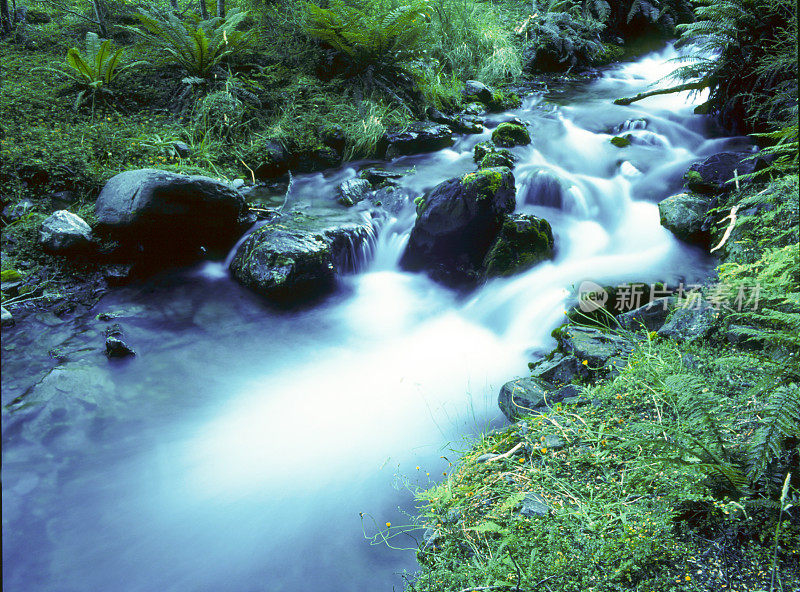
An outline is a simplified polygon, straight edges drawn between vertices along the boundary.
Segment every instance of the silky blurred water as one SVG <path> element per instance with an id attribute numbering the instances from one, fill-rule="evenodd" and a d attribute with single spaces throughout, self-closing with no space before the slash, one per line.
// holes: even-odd
<path id="1" fill-rule="evenodd" d="M 495 402 L 502 383 L 525 373 L 530 351 L 547 348 L 574 286 L 587 279 L 602 283 L 695 281 L 709 268 L 702 252 L 679 242 L 660 226 L 656 202 L 681 188 L 681 176 L 691 162 L 732 145 L 743 146 L 741 139 L 709 138 L 706 118 L 692 114 L 701 97 L 665 94 L 623 107 L 611 104 L 613 98 L 642 91 L 675 68 L 676 51 L 669 48 L 629 64 L 617 65 L 575 92 L 568 106 L 557 106 L 539 95 L 526 98 L 522 109 L 489 117 L 491 127 L 513 115 L 530 123 L 534 144 L 516 149 L 517 210 L 546 217 L 552 223 L 558 248 L 555 259 L 513 278 L 493 280 L 469 296 L 455 294 L 421 275 L 402 272 L 396 266 L 415 216 L 410 198 L 387 219 L 376 219 L 374 241 L 358 253 L 360 273 L 341 276 L 338 293 L 313 307 L 290 311 L 273 309 L 231 281 L 223 263 L 209 263 L 111 293 L 91 312 L 65 322 L 43 313 L 3 335 L 3 405 L 22 395 L 33 404 L 3 410 L 3 583 L 6 591 L 174 591 L 389 590 L 403 587 L 397 572 L 415 569 L 413 549 L 422 531 L 392 540 L 406 552 L 372 544 L 366 539 L 387 521 L 397 525 L 412 522 L 413 489 L 440 479 L 468 435 L 504 422 Z M 410 173 L 401 181 L 412 196 L 473 168 L 471 147 L 491 134 L 461 137 L 452 149 L 394 160 L 389 167 Z M 334 172 L 296 177 L 286 207 L 333 198 L 336 185 L 357 173 L 353 165 Z M 136 358 L 110 362 L 103 354 L 103 329 L 115 321 L 137 352 Z M 620 150 L 608 142 L 617 133 L 632 133 L 633 145 Z"/>

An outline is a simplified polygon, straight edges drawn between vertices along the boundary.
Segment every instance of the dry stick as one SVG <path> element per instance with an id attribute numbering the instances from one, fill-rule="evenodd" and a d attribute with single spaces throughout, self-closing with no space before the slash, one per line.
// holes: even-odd
<path id="1" fill-rule="evenodd" d="M 736 215 L 740 205 L 735 205 L 731 210 L 728 216 L 720 220 L 719 223 L 721 223 L 726 220 L 730 220 L 729 224 L 719 244 L 713 248 L 708 252 L 712 253 L 716 251 L 722 247 L 726 243 L 729 238 L 736 223 L 737 217 Z M 738 182 L 738 176 L 737 179 Z"/>
<path id="2" fill-rule="evenodd" d="M 521 442 L 505 453 L 500 454 L 486 461 L 487 463 L 495 460 L 507 458 L 511 456 L 524 445 Z"/>
<path id="3" fill-rule="evenodd" d="M 614 100 L 614 104 L 621 105 L 629 105 L 634 102 L 647 98 L 651 96 L 681 92 L 692 90 L 701 90 L 707 87 L 707 84 L 698 82 L 688 83 L 665 89 L 661 89 L 640 93 L 632 97 L 625 97 Z"/>

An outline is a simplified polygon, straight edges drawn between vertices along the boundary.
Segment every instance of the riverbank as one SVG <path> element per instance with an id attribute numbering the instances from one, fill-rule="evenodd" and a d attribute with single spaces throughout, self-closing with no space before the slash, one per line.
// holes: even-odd
<path id="1" fill-rule="evenodd" d="M 800 477 L 798 446 L 800 404 L 797 328 L 800 324 L 797 176 L 734 192 L 720 202 L 718 213 L 740 212 L 728 236 L 727 225 L 714 232 L 714 244 L 724 242 L 716 281 L 701 286 L 667 318 L 661 303 L 626 319 L 602 315 L 605 336 L 624 344 L 626 351 L 616 368 L 601 367 L 590 348 L 577 348 L 583 365 L 598 378 L 587 382 L 588 373 L 573 373 L 571 398 L 531 398 L 532 385 L 523 378 L 506 386 L 516 399 L 512 426 L 485 434 L 465 451 L 443 483 L 417 493 L 421 524 L 411 531 L 422 540 L 418 556 L 422 570 L 408 581 L 408 590 L 528 590 L 543 586 L 553 590 L 744 591 L 795 589 L 800 583 L 800 520 L 793 506 Z M 562 356 L 571 331 L 597 331 L 597 323 L 584 324 L 590 317 L 574 313 L 575 320 L 557 330 L 561 346 L 547 357 Z M 392 539 L 405 526 L 375 535 Z M 534 376 L 541 375 L 541 361 L 533 364 Z M 501 392 L 500 406 L 512 404 Z"/>

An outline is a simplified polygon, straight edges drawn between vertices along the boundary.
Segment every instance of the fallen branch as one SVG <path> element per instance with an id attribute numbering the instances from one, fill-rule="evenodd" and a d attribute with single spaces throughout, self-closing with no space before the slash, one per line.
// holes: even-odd
<path id="1" fill-rule="evenodd" d="M 496 460 L 508 458 L 517 452 L 523 445 L 522 443 L 518 443 L 518 444 L 508 451 L 506 453 L 500 454 L 486 461 L 488 463 Z"/>
<path id="2" fill-rule="evenodd" d="M 625 97 L 614 100 L 614 104 L 621 105 L 628 105 L 633 102 L 642 100 L 651 96 L 695 90 L 696 91 L 702 90 L 708 86 L 705 82 L 694 82 L 692 83 L 688 83 L 665 89 L 661 89 L 640 93 L 632 97 Z"/>
<path id="3" fill-rule="evenodd" d="M 736 214 L 739 208 L 739 205 L 735 205 L 731 210 L 728 216 L 720 220 L 719 223 L 721 223 L 727 220 L 730 220 L 729 224 L 719 244 L 713 248 L 708 252 L 712 253 L 716 251 L 722 247 L 727 241 L 730 236 L 733 229 L 736 223 L 737 218 Z"/>

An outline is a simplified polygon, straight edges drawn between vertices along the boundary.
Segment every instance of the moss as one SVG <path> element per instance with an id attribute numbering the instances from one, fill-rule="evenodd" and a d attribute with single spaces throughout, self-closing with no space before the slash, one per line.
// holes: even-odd
<path id="1" fill-rule="evenodd" d="M 685 173 L 684 178 L 688 186 L 696 185 L 700 185 L 704 183 L 702 175 L 698 171 L 690 170 Z"/>
<path id="2" fill-rule="evenodd" d="M 488 154 L 479 162 L 479 168 L 507 167 L 510 168 L 514 166 L 514 159 L 511 153 L 507 150 L 503 149 Z"/>
<path id="3" fill-rule="evenodd" d="M 497 150 L 496 145 L 492 142 L 487 140 L 476 144 L 473 150 L 473 158 L 476 163 L 481 162 L 484 157 L 488 154 Z"/>
<path id="4" fill-rule="evenodd" d="M 485 168 L 474 172 L 468 173 L 462 177 L 461 181 L 467 189 L 476 191 L 477 195 L 476 199 L 492 199 L 507 181 L 507 176 L 510 172 L 510 169 L 506 167 Z"/>
<path id="5" fill-rule="evenodd" d="M 497 241 L 490 250 L 484 261 L 484 267 L 487 277 L 509 276 L 526 270 L 544 260 L 551 258 L 553 253 L 553 239 L 552 230 L 546 220 L 529 216 L 517 219 L 506 217 Z"/>
<path id="6" fill-rule="evenodd" d="M 519 108 L 521 105 L 521 100 L 518 95 L 512 92 L 499 91 L 495 91 L 492 96 L 491 100 L 487 104 L 488 110 L 496 112 Z"/>
<path id="7" fill-rule="evenodd" d="M 507 122 L 499 125 L 492 133 L 492 140 L 497 146 L 508 147 L 530 144 L 531 140 L 529 132 L 525 126 L 521 124 L 512 122 Z"/>
<path id="8" fill-rule="evenodd" d="M 618 148 L 623 148 L 627 147 L 631 145 L 631 141 L 629 136 L 616 136 L 610 139 L 611 144 Z"/>

